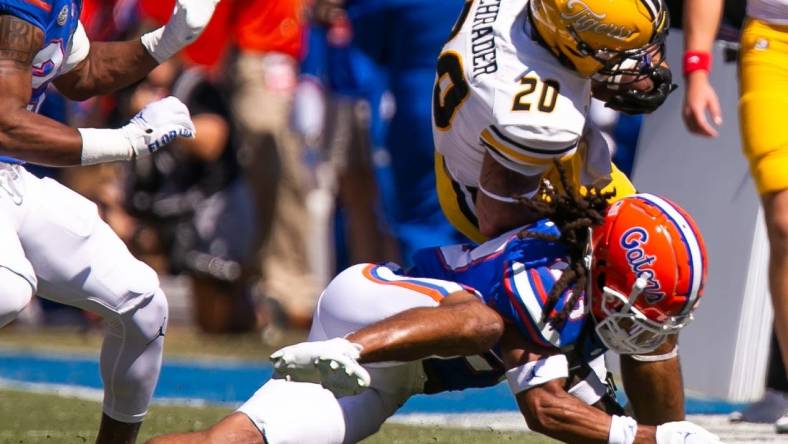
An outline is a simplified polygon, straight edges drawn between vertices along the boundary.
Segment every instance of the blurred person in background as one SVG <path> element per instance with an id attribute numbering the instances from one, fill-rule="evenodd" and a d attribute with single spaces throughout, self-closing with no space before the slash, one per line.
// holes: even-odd
<path id="1" fill-rule="evenodd" d="M 204 35 L 183 53 L 186 60 L 212 67 L 221 73 L 226 62 L 228 66 L 225 86 L 230 89 L 230 109 L 233 123 L 239 130 L 239 160 L 254 197 L 257 233 L 252 239 L 261 277 L 258 289 L 263 299 L 260 321 L 263 325 L 284 315 L 283 322 L 302 327 L 308 326 L 320 287 L 311 270 L 307 247 L 310 227 L 310 216 L 305 206 L 306 184 L 301 142 L 290 126 L 290 114 L 300 60 L 303 52 L 305 2 L 301 0 L 222 1 Z M 173 0 L 140 0 L 142 16 L 160 22 L 172 9 Z"/>
<path id="2" fill-rule="evenodd" d="M 747 19 L 742 32 L 739 65 L 740 96 L 739 113 L 743 151 L 750 163 L 750 170 L 761 198 L 770 246 L 769 285 L 774 311 L 774 325 L 783 363 L 788 361 L 788 173 L 788 133 L 785 129 L 786 116 L 785 111 L 788 106 L 788 0 L 748 0 L 747 5 Z M 683 113 L 686 126 L 692 133 L 708 137 L 717 137 L 716 127 L 722 124 L 722 113 L 717 95 L 709 80 L 712 46 L 719 27 L 724 5 L 722 0 L 687 0 L 684 5 L 684 75 L 687 83 Z M 776 430 L 780 433 L 788 433 L 788 400 L 785 393 L 788 378 L 783 365 L 780 385 L 783 391 L 774 405 L 782 411 L 776 411 Z"/>
<path id="3" fill-rule="evenodd" d="M 174 142 L 171 150 L 155 157 L 140 159 L 133 164 L 129 180 L 127 207 L 139 224 L 130 240 L 133 249 L 161 272 L 189 275 L 191 279 L 196 322 L 202 331 L 210 333 L 223 333 L 253 330 L 256 321 L 248 285 L 248 272 L 253 254 L 250 239 L 254 238 L 254 209 L 250 190 L 241 173 L 237 158 L 238 135 L 231 122 L 227 100 L 217 86 L 207 78 L 204 70 L 198 67 L 183 67 L 178 60 L 170 60 L 151 72 L 123 101 L 126 114 L 133 115 L 149 103 L 170 95 L 177 97 L 189 107 L 198 136 L 193 139 Z M 116 223 L 124 223 L 124 219 L 116 218 Z"/>
<path id="4" fill-rule="evenodd" d="M 383 100 L 386 92 L 385 73 L 361 51 L 352 44 L 352 32 L 346 19 L 328 25 L 324 22 L 313 21 L 308 34 L 308 51 L 303 62 L 293 108 L 293 126 L 305 143 L 306 157 L 315 187 L 309 192 L 310 208 L 314 209 L 316 198 L 329 200 L 318 223 L 330 227 L 332 218 L 336 225 L 333 235 L 326 236 L 325 242 L 333 252 L 323 256 L 321 283 L 326 284 L 335 271 L 349 263 L 391 260 L 397 257 L 396 245 L 383 219 L 378 182 L 384 180 L 381 167 L 373 164 L 375 158 L 385 158 L 384 137 L 386 118 L 383 114 Z"/>
<path id="5" fill-rule="evenodd" d="M 261 289 L 264 296 L 274 300 L 283 308 L 289 324 L 305 327 L 309 324 L 320 287 L 311 270 L 308 248 L 311 220 L 305 204 L 306 194 L 306 180 L 301 141 L 290 127 L 291 110 L 300 60 L 303 54 L 305 4 L 303 0 L 283 0 L 277 1 L 251 0 L 236 3 L 231 20 L 236 51 L 232 63 L 233 94 L 232 99 L 233 115 L 241 130 L 244 168 L 255 195 L 262 246 L 260 252 Z"/>
<path id="6" fill-rule="evenodd" d="M 432 88 L 435 77 L 435 61 L 463 5 L 462 0 L 316 0 L 314 14 L 317 20 L 334 28 L 339 24 L 347 23 L 348 31 L 352 33 L 352 45 L 363 53 L 386 74 L 378 82 L 384 82 L 393 95 L 395 111 L 386 131 L 385 146 L 390 156 L 390 171 L 393 183 L 390 190 L 383 186 L 381 190 L 386 218 L 399 244 L 400 254 L 404 263 L 408 264 L 414 251 L 424 247 L 457 242 L 463 238 L 444 217 L 435 191 L 434 152 L 431 125 Z"/>

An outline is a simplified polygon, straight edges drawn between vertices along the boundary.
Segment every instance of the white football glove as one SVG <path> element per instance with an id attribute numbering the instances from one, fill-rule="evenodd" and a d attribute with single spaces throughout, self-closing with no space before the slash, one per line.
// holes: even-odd
<path id="1" fill-rule="evenodd" d="M 210 21 L 216 7 L 220 0 L 177 0 L 172 16 L 166 25 L 142 36 L 141 40 L 143 45 L 155 60 L 161 63 L 176 54 L 184 47 L 196 40 Z"/>
<path id="2" fill-rule="evenodd" d="M 718 437 L 701 427 L 689 421 L 677 421 L 675 422 L 670 422 L 657 426 L 656 433 L 656 444 L 721 444 L 722 442 Z"/>
<path id="3" fill-rule="evenodd" d="M 79 129 L 82 136 L 82 164 L 86 165 L 121 160 L 129 160 L 135 157 L 147 155 L 154 152 L 173 141 L 177 137 L 195 138 L 196 131 L 188 109 L 180 100 L 174 97 L 168 97 L 147 105 L 123 127 L 119 129 Z"/>
<path id="4" fill-rule="evenodd" d="M 136 156 L 152 153 L 171 142 L 177 137 L 183 137 L 194 138 L 196 133 L 188 108 L 176 97 L 170 96 L 148 104 L 130 120 L 128 124 L 121 129 L 130 142 Z"/>
<path id="5" fill-rule="evenodd" d="M 305 342 L 285 347 L 273 353 L 270 358 L 277 373 L 290 381 L 319 383 L 338 397 L 357 394 L 367 388 L 371 382 L 369 372 L 357 362 L 360 354 L 362 347 L 343 338 L 335 338 L 325 341 Z"/>

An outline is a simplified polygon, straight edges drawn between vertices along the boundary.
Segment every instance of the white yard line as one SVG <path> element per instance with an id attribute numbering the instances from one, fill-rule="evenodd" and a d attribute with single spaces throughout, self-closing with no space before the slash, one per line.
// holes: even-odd
<path id="1" fill-rule="evenodd" d="M 390 422 L 417 426 L 444 426 L 452 428 L 469 428 L 508 431 L 529 431 L 521 415 L 513 412 L 495 413 L 439 414 L 405 414 L 397 415 L 390 419 Z M 727 415 L 689 415 L 688 420 L 697 424 L 718 435 L 723 442 L 740 444 L 749 443 L 788 443 L 788 435 L 776 435 L 772 424 L 758 424 L 746 423 L 732 424 L 728 422 Z"/>
<path id="2" fill-rule="evenodd" d="M 35 383 L 25 382 L 0 378 L 0 389 L 14 390 L 42 394 L 54 395 L 63 397 L 81 399 L 91 401 L 101 402 L 104 396 L 103 390 L 92 388 L 79 386 L 47 383 Z M 154 400 L 153 403 L 159 405 L 173 405 L 197 407 L 209 405 L 226 405 L 230 407 L 236 406 L 235 404 L 209 403 L 202 399 L 190 398 L 159 398 Z"/>

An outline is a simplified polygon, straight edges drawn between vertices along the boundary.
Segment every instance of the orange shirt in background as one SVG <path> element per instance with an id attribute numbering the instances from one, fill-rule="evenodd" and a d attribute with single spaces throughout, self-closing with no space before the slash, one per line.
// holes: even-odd
<path id="1" fill-rule="evenodd" d="M 234 40 L 238 47 L 243 50 L 258 52 L 278 52 L 290 55 L 299 60 L 303 54 L 305 18 L 305 0 L 235 0 L 232 20 Z"/>
<path id="2" fill-rule="evenodd" d="M 221 61 L 229 44 L 233 41 L 241 50 L 259 52 L 281 52 L 300 59 L 303 51 L 304 27 L 304 0 L 224 0 L 219 3 L 212 19 L 202 35 L 191 45 L 184 50 L 183 54 L 188 61 L 213 67 Z M 168 20 L 174 7 L 175 0 L 140 0 L 140 9 L 143 17 L 162 24 Z"/>

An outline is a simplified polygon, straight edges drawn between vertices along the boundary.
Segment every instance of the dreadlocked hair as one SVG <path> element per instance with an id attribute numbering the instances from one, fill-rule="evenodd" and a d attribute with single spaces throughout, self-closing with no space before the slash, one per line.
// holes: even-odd
<path id="1" fill-rule="evenodd" d="M 569 288 L 585 290 L 589 272 L 585 260 L 590 238 L 590 228 L 603 222 L 608 203 L 607 199 L 615 195 L 615 191 L 603 192 L 599 187 L 588 187 L 584 196 L 570 183 L 565 167 L 559 162 L 554 160 L 554 165 L 559 175 L 562 192 L 554 187 L 547 179 L 543 179 L 539 194 L 534 199 L 522 199 L 518 202 L 540 219 L 545 218 L 550 219 L 560 231 L 560 237 L 525 229 L 517 235 L 521 238 L 531 238 L 562 243 L 568 250 L 569 266 L 553 286 L 547 298 L 541 322 L 544 323 L 551 319 L 550 316 L 564 291 Z M 560 312 L 551 320 L 559 325 L 565 321 L 583 291 L 573 291 Z"/>

